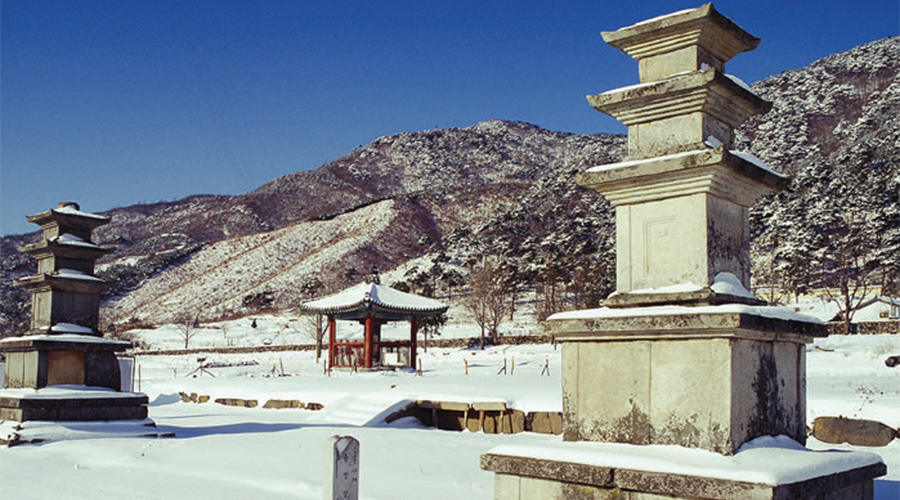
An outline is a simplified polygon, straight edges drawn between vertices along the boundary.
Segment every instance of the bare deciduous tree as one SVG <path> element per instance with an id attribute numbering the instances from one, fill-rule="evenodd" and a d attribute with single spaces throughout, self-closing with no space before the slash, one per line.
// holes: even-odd
<path id="1" fill-rule="evenodd" d="M 320 359 L 324 348 L 324 338 L 327 331 L 327 324 L 325 320 L 325 316 L 321 314 L 304 314 L 307 328 L 306 331 L 308 336 L 315 342 L 316 358 L 317 363 Z"/>
<path id="2" fill-rule="evenodd" d="M 183 312 L 178 315 L 175 320 L 175 324 L 177 325 L 179 334 L 184 341 L 184 348 L 185 350 L 189 349 L 189 345 L 192 338 L 196 335 L 199 324 L 200 312 L 199 310 L 192 313 L 190 312 Z"/>
<path id="3" fill-rule="evenodd" d="M 476 267 L 468 280 L 469 293 L 463 300 L 463 306 L 472 316 L 481 329 L 481 348 L 484 348 L 486 331 L 490 336 L 495 345 L 499 339 L 498 329 L 503 320 L 507 317 L 512 306 L 512 296 L 507 282 L 504 278 L 500 264 L 485 262 L 480 267 Z"/>

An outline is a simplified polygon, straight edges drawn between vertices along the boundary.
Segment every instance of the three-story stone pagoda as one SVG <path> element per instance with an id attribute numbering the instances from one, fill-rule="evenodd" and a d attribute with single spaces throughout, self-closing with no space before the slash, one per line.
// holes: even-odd
<path id="1" fill-rule="evenodd" d="M 590 168 L 577 177 L 578 184 L 601 193 L 616 207 L 617 291 L 598 309 L 556 313 L 543 326 L 562 344 L 563 442 L 525 447 L 505 446 L 482 456 L 482 468 L 496 472 L 495 498 L 520 500 L 588 498 L 659 499 L 871 499 L 873 479 L 886 471 L 879 457 L 866 453 L 833 453 L 806 451 L 805 345 L 828 333 L 821 322 L 759 301 L 751 292 L 748 210 L 760 197 L 783 188 L 788 180 L 751 155 L 734 150 L 734 129 L 749 117 L 772 107 L 738 79 L 725 73 L 725 64 L 737 54 L 757 48 L 758 40 L 707 4 L 602 34 L 605 41 L 639 61 L 640 84 L 587 97 L 591 106 L 627 124 L 629 154 L 623 162 Z"/>
<path id="2" fill-rule="evenodd" d="M 117 353 L 132 347 L 130 342 L 105 339 L 99 329 L 100 296 L 110 285 L 94 274 L 94 262 L 109 251 L 91 242 L 91 234 L 95 228 L 109 223 L 110 218 L 82 212 L 77 204 L 63 201 L 58 207 L 26 218 L 43 229 L 42 241 L 20 249 L 37 259 L 37 274 L 17 280 L 16 284 L 28 290 L 32 296 L 32 314 L 30 328 L 24 336 L 0 340 L 0 350 L 6 357 L 4 386 L 0 394 L 0 419 L 21 421 L 30 420 L 91 420 L 142 419 L 147 417 L 147 395 L 121 391 L 121 375 Z"/>

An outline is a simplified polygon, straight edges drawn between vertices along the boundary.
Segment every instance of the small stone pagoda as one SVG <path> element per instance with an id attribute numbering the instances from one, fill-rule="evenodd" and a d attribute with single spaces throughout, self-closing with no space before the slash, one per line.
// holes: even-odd
<path id="1" fill-rule="evenodd" d="M 814 319 L 769 306 L 751 294 L 748 209 L 758 198 L 785 187 L 788 180 L 751 155 L 734 151 L 734 128 L 752 115 L 766 112 L 771 106 L 738 79 L 725 73 L 725 63 L 737 54 L 756 48 L 759 41 L 707 4 L 602 34 L 605 41 L 639 61 L 640 84 L 587 97 L 591 106 L 628 124 L 629 155 L 620 163 L 594 167 L 576 177 L 580 185 L 601 192 L 616 208 L 617 291 L 599 309 L 555 314 L 544 325 L 563 345 L 563 443 L 519 449 L 511 445 L 482 456 L 482 467 L 496 473 L 495 499 L 627 498 L 640 499 L 805 498 L 871 498 L 872 480 L 886 471 L 877 455 L 816 453 L 802 448 L 806 440 L 805 349 L 814 338 L 828 334 L 824 325 Z"/>
<path id="2" fill-rule="evenodd" d="M 82 212 L 77 204 L 63 201 L 57 208 L 26 218 L 43 229 L 42 241 L 20 249 L 37 259 L 38 274 L 17 280 L 16 284 L 28 290 L 32 296 L 32 313 L 30 330 L 23 336 L 0 340 L 0 350 L 6 357 L 4 389 L 0 393 L 0 420 L 87 420 L 142 419 L 147 417 L 147 395 L 121 392 L 121 377 L 117 353 L 132 347 L 130 342 L 104 339 L 98 327 L 99 321 L 100 295 L 110 285 L 94 275 L 94 262 L 109 251 L 91 242 L 91 231 L 111 221 L 108 217 Z"/>
<path id="3" fill-rule="evenodd" d="M 378 368 L 384 364 L 382 353 L 385 349 L 404 350 L 409 354 L 405 357 L 407 367 L 416 368 L 416 360 L 418 324 L 420 318 L 443 314 L 449 307 L 437 300 L 404 292 L 381 284 L 377 272 L 373 270 L 372 275 L 364 282 L 333 295 L 302 304 L 299 308 L 302 313 L 321 314 L 327 317 L 329 335 L 328 350 L 328 368 L 343 368 L 350 367 L 368 369 Z M 336 320 L 357 321 L 365 327 L 363 341 L 338 341 L 336 333 Z M 411 324 L 409 340 L 385 340 L 381 338 L 381 328 L 386 322 L 407 321 Z"/>

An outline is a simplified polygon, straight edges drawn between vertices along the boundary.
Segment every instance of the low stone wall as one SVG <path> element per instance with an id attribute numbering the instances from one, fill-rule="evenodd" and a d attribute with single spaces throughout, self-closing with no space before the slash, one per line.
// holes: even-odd
<path id="1" fill-rule="evenodd" d="M 405 409 L 388 417 L 385 422 L 390 422 L 401 416 L 414 416 L 426 426 L 435 427 L 442 430 L 480 432 L 491 434 L 513 434 L 523 432 L 532 432 L 557 435 L 562 433 L 562 412 L 525 412 L 507 407 L 505 402 L 471 402 L 419 400 Z"/>
<path id="2" fill-rule="evenodd" d="M 885 321 L 878 321 L 851 323 L 851 334 L 866 335 L 889 334 L 900 334 L 900 320 L 889 320 Z M 843 324 L 839 322 L 828 322 L 829 335 L 843 335 Z"/>
<path id="3" fill-rule="evenodd" d="M 302 402 L 297 400 L 270 399 L 261 407 L 267 409 L 302 409 L 316 411 L 323 409 L 325 405 L 315 402 Z M 214 402 L 221 405 L 230 406 L 252 408 L 258 407 L 259 403 L 257 399 L 226 398 L 216 398 Z M 182 402 L 202 404 L 209 402 L 212 398 L 208 395 L 202 395 L 194 392 L 189 394 L 184 392 L 179 392 Z"/>
<path id="4" fill-rule="evenodd" d="M 162 350 L 135 350 L 130 353 L 136 356 L 169 355 L 212 354 L 242 354 L 268 352 L 309 351 L 316 349 L 314 344 L 292 344 L 286 345 L 201 348 Z M 428 348 L 475 348 L 480 346 L 480 338 L 475 336 L 470 338 L 434 339 L 428 341 Z M 554 342 L 552 336 L 546 335 L 517 335 L 500 337 L 497 345 L 520 345 L 545 344 Z M 425 346 L 425 340 L 418 340 L 418 347 L 421 351 Z M 494 345 L 486 338 L 486 346 Z"/>
<path id="5" fill-rule="evenodd" d="M 498 339 L 497 345 L 522 345 L 547 344 L 553 342 L 553 337 L 549 335 L 523 335 L 503 336 Z M 433 339 L 428 341 L 428 348 L 475 348 L 480 347 L 480 337 L 472 337 L 468 338 L 440 339 Z M 485 346 L 494 345 L 490 338 L 485 338 Z M 424 348 L 425 342 L 419 339 L 418 344 L 419 349 Z"/>
<path id="6" fill-rule="evenodd" d="M 311 344 L 293 344 L 290 345 L 250 346 L 242 347 L 227 347 L 205 348 L 162 350 L 137 350 L 129 352 L 133 355 L 138 356 L 169 355 L 177 355 L 206 354 L 210 353 L 217 354 L 241 354 L 267 352 L 304 351 L 314 350 L 315 346 Z"/>

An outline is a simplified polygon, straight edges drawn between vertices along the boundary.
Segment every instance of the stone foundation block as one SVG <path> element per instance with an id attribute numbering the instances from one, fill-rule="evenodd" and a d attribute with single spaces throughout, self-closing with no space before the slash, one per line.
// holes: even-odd
<path id="1" fill-rule="evenodd" d="M 817 417 L 813 423 L 813 436 L 820 441 L 833 444 L 847 443 L 856 446 L 880 447 L 888 445 L 895 438 L 896 432 L 893 428 L 876 421 L 844 418 L 840 417 Z"/>
<path id="2" fill-rule="evenodd" d="M 300 409 L 304 408 L 304 404 L 298 400 L 269 399 L 263 406 L 263 408 L 268 409 Z"/>
<path id="3" fill-rule="evenodd" d="M 217 398 L 214 402 L 223 405 L 240 407 L 253 408 L 258 405 L 258 401 L 254 399 L 249 399 L 249 400 L 237 398 Z"/>
<path id="4" fill-rule="evenodd" d="M 651 444 L 677 445 L 731 455 L 744 443 L 760 436 L 785 435 L 800 443 L 805 443 L 805 344 L 824 326 L 779 318 L 771 308 L 728 305 L 722 306 L 635 308 L 622 310 L 598 309 L 594 319 L 583 311 L 550 317 L 546 324 L 563 344 L 563 389 L 564 439 L 568 441 L 599 441 L 642 445 Z"/>
<path id="5" fill-rule="evenodd" d="M 524 447 L 521 456 L 514 453 L 515 446 L 503 446 L 481 457 L 481 468 L 495 473 L 495 500 L 610 500 L 614 499 L 651 500 L 871 500 L 873 496 L 873 478 L 886 474 L 886 467 L 873 454 L 857 452 L 850 458 L 846 452 L 834 452 L 830 455 L 819 452 L 794 450 L 785 455 L 783 450 L 753 450 L 754 456 L 747 461 L 729 465 L 727 458 L 710 456 L 707 463 L 695 454 L 689 462 L 692 473 L 685 472 L 684 464 L 675 457 L 664 458 L 641 447 L 631 447 L 619 458 L 614 450 L 558 443 Z M 781 481 L 753 481 L 754 477 L 768 477 L 776 469 L 786 473 L 782 476 L 796 479 Z M 653 464 L 648 471 L 639 468 L 645 461 Z M 831 472 L 811 472 L 806 467 Z M 646 452 L 646 461 L 635 457 Z M 543 456 L 542 448 L 547 448 L 550 456 Z M 766 465 L 766 457 L 771 457 L 772 465 Z M 549 457 L 566 456 L 565 461 Z M 622 460 L 633 465 L 620 466 Z M 817 462 L 810 467 L 809 460 Z"/>

